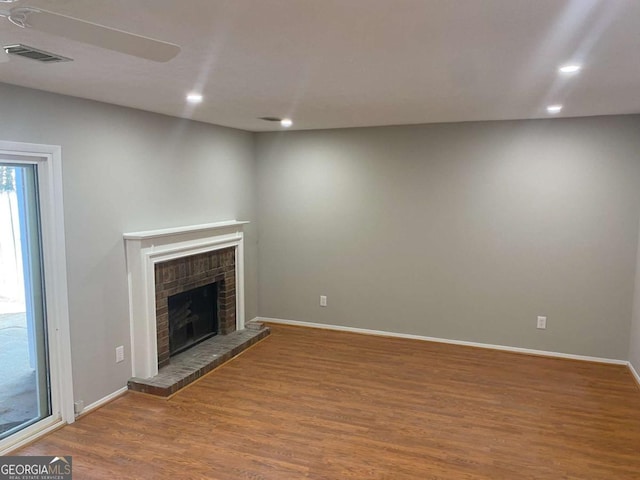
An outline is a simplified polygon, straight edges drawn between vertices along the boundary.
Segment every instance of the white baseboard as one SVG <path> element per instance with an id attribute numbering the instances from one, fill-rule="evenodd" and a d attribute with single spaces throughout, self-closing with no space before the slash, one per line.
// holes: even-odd
<path id="1" fill-rule="evenodd" d="M 124 394 L 128 391 L 128 387 L 125 386 L 110 394 L 94 402 L 87 406 L 78 414 L 76 418 L 81 417 L 99 408 L 113 400 Z"/>
<path id="2" fill-rule="evenodd" d="M 636 369 L 634 367 L 631 362 L 628 362 L 628 367 L 630 371 L 634 377 L 639 387 L 640 387 L 640 375 Z"/>
<path id="3" fill-rule="evenodd" d="M 356 333 L 389 337 L 410 339 L 474 347 L 497 350 L 540 356 L 560 358 L 593 362 L 620 365 L 629 365 L 629 361 L 623 360 L 613 359 L 579 355 L 548 351 L 531 349 L 458 340 L 447 339 L 410 334 L 343 326 L 274 318 L 262 317 L 257 317 L 252 320 L 270 323 L 315 328 Z"/>

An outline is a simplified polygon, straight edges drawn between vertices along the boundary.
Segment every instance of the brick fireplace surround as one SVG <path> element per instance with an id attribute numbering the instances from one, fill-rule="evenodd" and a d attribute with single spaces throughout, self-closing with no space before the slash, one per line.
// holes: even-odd
<path id="1" fill-rule="evenodd" d="M 155 264 L 154 269 L 155 276 L 157 341 L 158 367 L 161 368 L 170 363 L 169 336 L 168 297 L 186 291 L 213 283 L 217 283 L 218 297 L 217 301 L 219 334 L 226 335 L 236 330 L 236 278 L 235 252 L 233 247 L 193 255 Z"/>

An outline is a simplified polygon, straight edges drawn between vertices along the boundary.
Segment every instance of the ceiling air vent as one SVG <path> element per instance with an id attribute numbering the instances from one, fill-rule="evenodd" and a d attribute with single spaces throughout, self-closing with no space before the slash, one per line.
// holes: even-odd
<path id="1" fill-rule="evenodd" d="M 15 45 L 9 45 L 3 47 L 7 54 L 15 55 L 46 63 L 65 62 L 72 61 L 72 59 L 41 50 L 28 46 L 20 44 Z"/>

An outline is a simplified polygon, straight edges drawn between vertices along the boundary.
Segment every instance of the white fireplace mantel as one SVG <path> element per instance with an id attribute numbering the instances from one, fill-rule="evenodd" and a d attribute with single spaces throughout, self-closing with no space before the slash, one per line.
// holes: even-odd
<path id="1" fill-rule="evenodd" d="M 234 220 L 230 221 L 128 233 L 122 234 L 125 242 L 128 280 L 132 370 L 132 377 L 149 378 L 158 374 L 155 292 L 155 264 L 179 258 L 231 247 L 235 249 L 236 281 L 236 330 L 244 330 L 244 261 L 243 226 L 250 222 Z"/>

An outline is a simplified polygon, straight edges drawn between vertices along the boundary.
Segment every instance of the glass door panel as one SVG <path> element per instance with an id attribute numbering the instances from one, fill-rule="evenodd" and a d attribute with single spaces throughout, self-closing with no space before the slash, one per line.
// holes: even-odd
<path id="1" fill-rule="evenodd" d="M 41 237 L 37 182 L 37 165 L 25 163 L 14 163 L 0 159 L 0 439 L 5 438 L 34 423 L 51 415 L 51 401 L 48 364 L 41 242 Z"/>

